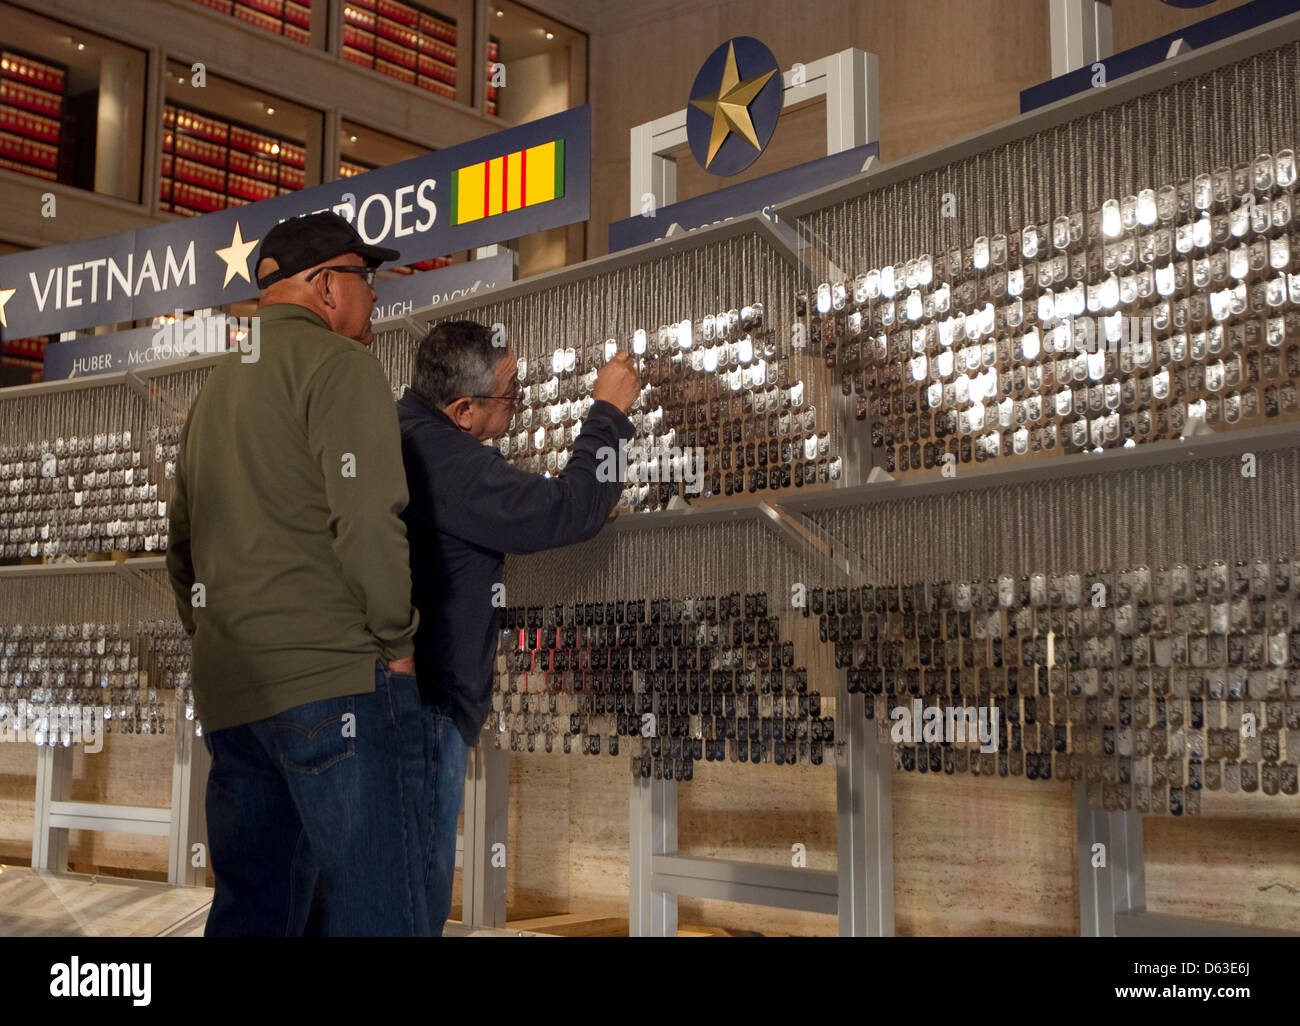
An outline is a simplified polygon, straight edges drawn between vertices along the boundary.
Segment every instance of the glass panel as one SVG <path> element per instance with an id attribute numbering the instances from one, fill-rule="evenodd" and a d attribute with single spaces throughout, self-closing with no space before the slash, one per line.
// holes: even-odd
<path id="1" fill-rule="evenodd" d="M 142 51 L 6 4 L 0 4 L 0 168 L 136 202 L 140 201 L 146 56 Z"/>
<path id="2" fill-rule="evenodd" d="M 320 137 L 320 113 L 210 74 L 202 91 L 191 86 L 189 67 L 172 61 L 168 66 L 169 84 L 164 108 L 160 184 L 160 209 L 184 215 L 202 214 L 289 193 L 316 182 L 314 154 L 309 173 L 307 140 Z"/>

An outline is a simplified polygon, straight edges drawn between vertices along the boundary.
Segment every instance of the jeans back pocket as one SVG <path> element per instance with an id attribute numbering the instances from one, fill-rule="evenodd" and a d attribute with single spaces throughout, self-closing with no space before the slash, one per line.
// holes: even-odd
<path id="1" fill-rule="evenodd" d="M 317 774 L 354 755 L 356 722 L 353 695 L 303 704 L 269 718 L 267 722 L 283 769 L 295 772 Z"/>

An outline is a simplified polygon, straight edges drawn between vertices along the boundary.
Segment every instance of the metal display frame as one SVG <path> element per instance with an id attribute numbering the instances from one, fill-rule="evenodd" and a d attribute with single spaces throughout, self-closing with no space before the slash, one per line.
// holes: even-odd
<path id="1" fill-rule="evenodd" d="M 837 760 L 838 872 L 834 874 L 723 860 L 678 857 L 676 781 L 633 780 L 630 793 L 630 932 L 634 937 L 676 934 L 678 895 L 805 910 L 838 912 L 841 936 L 893 935 L 891 760 L 878 742 L 869 741 L 859 695 L 847 695 L 845 673 L 839 672 L 837 708 L 846 710 Z M 777 499 L 712 501 L 707 506 L 619 516 L 605 531 L 637 531 L 753 516 L 777 529 L 816 510 L 1085 474 L 1108 473 L 1197 459 L 1300 445 L 1300 425 L 1283 424 L 1145 444 L 1134 448 L 1036 459 L 1024 466 L 964 468 L 956 477 L 864 484 L 871 454 L 846 443 L 848 466 L 840 487 Z M 1160 64 L 889 165 L 875 164 L 855 177 L 774 206 L 775 219 L 789 223 L 817 209 L 886 186 L 1300 38 L 1300 14 L 1188 53 L 1176 54 Z M 1272 935 L 1277 931 L 1146 913 L 1140 814 L 1091 811 L 1084 796 L 1075 799 L 1081 936 L 1159 936 L 1175 931 L 1215 935 Z M 756 233 L 798 269 L 809 270 L 819 254 L 792 247 L 756 213 L 568 267 L 482 297 L 412 313 L 415 324 L 469 313 L 485 304 L 544 290 L 630 264 L 745 233 Z M 633 129 L 632 211 L 637 214 L 642 191 L 653 191 L 659 204 L 675 199 L 675 173 L 662 153 L 684 140 L 684 111 L 680 127 L 671 116 Z M 1109 5 L 1098 0 L 1052 0 L 1053 45 L 1075 66 L 1107 55 Z M 1092 844 L 1107 844 L 1109 875 L 1103 880 L 1090 865 Z"/>
<path id="2" fill-rule="evenodd" d="M 817 871 L 727 860 L 682 857 L 677 854 L 677 781 L 639 779 L 629 782 L 629 929 L 632 936 L 672 936 L 677 932 L 677 897 L 684 896 L 837 914 L 843 936 L 892 936 L 894 928 L 891 785 L 892 755 L 868 732 L 860 696 L 847 694 L 845 671 L 836 671 L 837 708 L 845 710 L 837 759 L 837 872 Z M 964 468 L 957 476 L 866 483 L 868 452 L 848 460 L 842 485 L 814 492 L 762 499 L 747 497 L 711 501 L 708 505 L 618 516 L 604 531 L 639 532 L 742 518 L 758 520 L 787 542 L 817 531 L 805 515 L 816 511 L 1082 475 L 1102 474 L 1300 445 L 1300 423 L 1272 425 L 1145 444 L 1137 447 L 1035 459 L 1023 465 Z M 1081 936 L 1160 935 L 1171 930 L 1218 935 L 1266 935 L 1279 932 L 1145 913 L 1140 815 L 1089 810 L 1085 797 L 1076 802 Z M 794 269 L 807 270 L 808 262 L 761 215 L 755 214 L 570 267 L 479 297 L 408 314 L 414 322 L 464 316 L 484 305 L 551 288 L 662 255 L 749 234 L 777 249 Z M 1107 844 L 1109 876 L 1100 880 L 1087 857 L 1097 841 Z M 856 555 L 836 549 L 828 540 L 822 556 L 833 566 Z M 387 329 L 411 327 L 405 318 L 389 320 Z"/>
<path id="3" fill-rule="evenodd" d="M 633 780 L 631 800 L 631 934 L 665 937 L 676 932 L 676 897 L 680 895 L 819 912 L 837 912 L 843 936 L 893 936 L 892 823 L 889 748 L 869 737 L 862 696 L 847 694 L 845 670 L 836 672 L 840 708 L 846 711 L 837 726 L 845 744 L 837 758 L 838 873 L 830 873 L 710 859 L 686 859 L 676 856 L 676 781 Z M 1285 423 L 1109 451 L 1036 460 L 1022 467 L 974 469 L 949 478 L 878 482 L 768 500 L 741 499 L 724 504 L 618 517 L 606 531 L 637 531 L 748 517 L 771 526 L 773 510 L 811 527 L 803 517 L 812 512 L 1086 475 L 1109 474 L 1206 459 L 1300 447 L 1300 423 Z M 1081 936 L 1295 936 L 1291 932 L 1146 912 L 1142 814 L 1094 810 L 1088 804 L 1082 781 L 1075 789 L 1076 850 Z M 1092 854 L 1097 843 L 1105 845 L 1107 873 L 1092 867 Z M 838 560 L 853 553 L 830 552 L 827 559 Z"/>
<path id="4" fill-rule="evenodd" d="M 633 780 L 629 792 L 629 922 L 632 935 L 674 935 L 677 928 L 677 897 L 688 896 L 837 914 L 841 936 L 888 936 L 894 933 L 891 752 L 869 732 L 860 695 L 847 694 L 847 673 L 836 671 L 837 710 L 843 710 L 836 756 L 838 865 L 835 873 L 678 855 L 677 785 L 675 781 Z M 821 510 L 1081 475 L 1104 474 L 1248 452 L 1300 446 L 1300 424 L 1274 424 L 1102 452 L 1034 459 L 1018 466 L 964 468 L 955 477 L 866 483 L 870 453 L 849 454 L 844 481 L 832 488 L 811 493 L 714 501 L 705 506 L 619 516 L 605 531 L 639 531 L 752 517 L 789 542 L 792 527 L 815 528 L 807 515 Z M 777 217 L 790 221 L 820 208 L 880 188 L 1300 38 L 1300 15 L 1293 15 L 922 153 L 776 206 Z M 1081 787 L 1075 793 L 1080 932 L 1084 936 L 1156 936 L 1193 931 L 1206 935 L 1263 935 L 1283 932 L 1146 913 L 1141 814 L 1090 810 Z M 172 836 L 168 880 L 186 883 L 183 859 L 201 803 L 204 752 L 182 751 L 178 740 L 171 813 L 164 831 L 160 810 L 83 806 L 67 801 L 71 762 L 56 750 L 43 751 L 38 770 L 33 866 L 65 867 L 67 828 L 124 829 Z M 701 246 L 748 234 L 779 252 L 797 273 L 810 269 L 809 255 L 790 246 L 763 215 L 751 214 L 550 272 L 473 297 L 377 322 L 374 331 L 419 330 L 428 323 Z M 493 864 L 494 844 L 506 841 L 509 753 L 483 743 L 472 749 L 465 796 L 465 834 L 462 846 L 464 923 L 475 927 L 504 925 L 506 867 Z M 164 363 L 136 372 L 6 389 L 0 399 L 119 384 L 150 396 L 146 378 L 214 363 L 220 356 Z M 163 562 L 156 557 L 123 564 L 0 568 L 0 574 L 120 572 Z M 1106 844 L 1108 873 L 1100 876 L 1091 866 L 1092 845 Z M 1050 0 L 1063 10 L 1087 13 L 1081 0 Z M 832 548 L 821 553 L 831 563 L 855 556 Z M 666 171 L 659 166 L 657 190 L 671 188 Z M 634 171 L 633 198 L 641 191 Z"/>
<path id="5" fill-rule="evenodd" d="M 163 808 L 71 801 L 73 749 L 45 744 L 37 748 L 37 759 L 31 867 L 37 872 L 67 873 L 69 830 L 83 830 L 169 837 L 168 883 L 174 885 L 202 885 L 205 881 L 207 839 L 202 797 L 210 761 L 205 745 L 198 743 L 183 716 L 176 716 L 180 703 L 173 701 L 174 747 L 170 806 Z M 0 567 L 0 581 L 22 577 L 84 575 L 117 575 L 135 587 L 151 587 L 137 572 L 165 569 L 165 557 L 139 557 L 126 560 L 73 564 L 26 565 Z M 204 856 L 194 865 L 194 845 L 203 845 Z"/>

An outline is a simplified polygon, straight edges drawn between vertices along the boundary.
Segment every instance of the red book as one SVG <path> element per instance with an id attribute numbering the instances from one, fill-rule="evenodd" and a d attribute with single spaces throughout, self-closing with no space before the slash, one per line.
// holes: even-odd
<path id="1" fill-rule="evenodd" d="M 395 0 L 378 0 L 376 7 L 378 11 L 382 16 L 410 25 L 417 25 L 419 16 L 419 12 L 412 8 Z"/>

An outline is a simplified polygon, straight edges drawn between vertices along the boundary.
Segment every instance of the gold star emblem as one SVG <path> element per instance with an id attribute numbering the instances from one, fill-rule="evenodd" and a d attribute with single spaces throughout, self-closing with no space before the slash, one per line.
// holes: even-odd
<path id="1" fill-rule="evenodd" d="M 5 312 L 5 307 L 7 303 L 13 296 L 16 293 L 16 289 L 6 289 L 0 288 L 0 327 L 8 328 L 7 319 Z"/>
<path id="2" fill-rule="evenodd" d="M 747 108 L 775 72 L 775 68 L 758 77 L 742 82 L 739 76 L 732 41 L 729 45 L 719 92 L 689 102 L 714 120 L 705 167 L 707 169 L 729 134 L 735 132 L 757 149 L 761 149 Z"/>
<path id="3" fill-rule="evenodd" d="M 251 284 L 252 280 L 248 271 L 247 262 L 249 256 L 259 243 L 260 238 L 245 242 L 242 237 L 241 226 L 237 220 L 230 246 L 215 251 L 217 256 L 224 261 L 226 265 L 223 283 L 224 289 L 236 275 Z"/>

